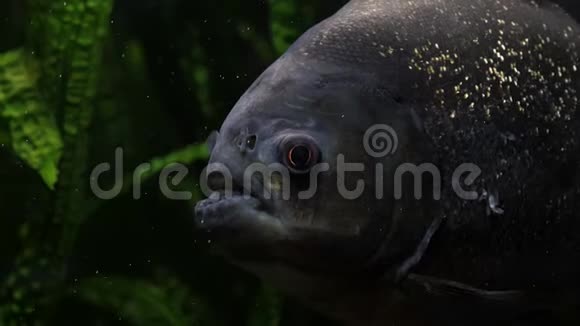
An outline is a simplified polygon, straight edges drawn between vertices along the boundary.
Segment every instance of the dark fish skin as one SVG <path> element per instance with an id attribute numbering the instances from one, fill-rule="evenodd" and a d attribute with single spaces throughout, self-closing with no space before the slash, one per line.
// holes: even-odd
<path id="1" fill-rule="evenodd" d="M 323 161 L 330 163 L 330 171 L 318 177 L 319 192 L 310 200 L 267 199 L 258 192 L 273 180 L 253 179 L 253 198 L 210 199 L 196 206 L 197 224 L 213 238 L 221 254 L 325 314 L 348 325 L 578 325 L 580 315 L 580 25 L 553 3 L 513 0 L 353 0 L 336 14 L 308 31 L 250 87 L 227 118 L 213 144 L 210 162 L 227 166 L 236 184 L 241 185 L 245 169 L 253 163 L 280 163 L 280 143 L 289 137 L 306 135 L 317 144 Z M 441 200 L 413 198 L 412 180 L 405 180 L 403 199 L 394 200 L 392 185 L 394 170 L 403 163 L 421 164 L 430 161 L 441 170 L 442 189 Z M 364 163 L 366 172 L 346 174 L 346 183 L 351 190 L 361 178 L 370 189 L 375 187 L 374 168 L 377 162 L 384 164 L 385 199 L 377 199 L 373 190 L 354 200 L 344 199 L 336 190 L 336 155 L 344 154 L 347 162 Z M 366 130 L 374 124 L 387 124 L 398 132 L 399 150 L 391 156 L 376 159 L 366 154 L 361 141 Z M 453 171 L 464 162 L 478 165 L 483 173 L 470 188 L 478 193 L 479 200 L 462 200 L 454 193 L 451 183 Z M 251 136 L 255 136 L 255 146 L 242 145 Z M 300 182 L 292 182 L 292 194 L 301 189 Z M 424 179 L 425 189 L 430 189 L 432 179 Z"/>

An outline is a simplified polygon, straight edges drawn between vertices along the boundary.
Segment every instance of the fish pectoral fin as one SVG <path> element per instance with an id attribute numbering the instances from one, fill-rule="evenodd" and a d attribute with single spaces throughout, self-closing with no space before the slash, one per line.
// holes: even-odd
<path id="1" fill-rule="evenodd" d="M 413 255 L 403 262 L 402 266 L 399 266 L 396 272 L 395 279 L 398 282 L 404 278 L 409 272 L 414 267 L 420 262 L 428 248 L 434 235 L 438 231 L 440 227 L 443 222 L 443 218 L 435 218 L 430 226 L 427 230 L 422 240 Z"/>
<path id="2" fill-rule="evenodd" d="M 487 290 L 481 289 L 465 284 L 459 282 L 432 277 L 415 274 L 409 274 L 406 280 L 413 282 L 415 286 L 419 286 L 427 293 L 434 296 L 452 298 L 471 301 L 478 301 L 482 303 L 502 305 L 518 305 L 524 303 L 528 300 L 525 292 L 517 290 Z"/>

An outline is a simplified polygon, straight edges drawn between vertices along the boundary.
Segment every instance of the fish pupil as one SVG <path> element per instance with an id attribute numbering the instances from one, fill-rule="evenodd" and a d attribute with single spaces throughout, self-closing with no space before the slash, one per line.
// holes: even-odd
<path id="1" fill-rule="evenodd" d="M 289 162 L 291 163 L 292 167 L 299 170 L 303 170 L 308 168 L 311 160 L 312 154 L 310 150 L 307 146 L 303 145 L 297 145 L 291 148 L 288 154 Z"/>

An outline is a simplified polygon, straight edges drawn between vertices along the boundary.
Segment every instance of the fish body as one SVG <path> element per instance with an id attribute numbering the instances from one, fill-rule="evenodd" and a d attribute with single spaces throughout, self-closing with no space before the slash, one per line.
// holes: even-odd
<path id="1" fill-rule="evenodd" d="M 212 145 L 211 165 L 225 168 L 234 191 L 218 194 L 196 205 L 197 224 L 212 237 L 224 256 L 310 305 L 347 325 L 461 325 L 526 323 L 539 312 L 548 316 L 574 315 L 580 303 L 580 111 L 578 103 L 580 87 L 580 25 L 556 5 L 522 0 L 353 0 L 337 13 L 309 30 L 249 88 L 226 119 Z M 217 190 L 227 188 L 228 183 L 208 173 L 207 182 Z M 247 171 L 258 164 L 275 173 L 249 177 Z M 314 182 L 318 191 L 306 199 L 299 198 Z M 367 137 L 374 127 L 382 130 L 382 138 Z M 366 190 L 357 196 L 350 197 L 361 183 Z M 461 169 L 478 176 L 466 181 Z M 369 150 L 369 143 L 388 152 Z M 312 173 L 325 162 L 324 172 Z M 287 182 L 290 195 L 282 199 Z"/>

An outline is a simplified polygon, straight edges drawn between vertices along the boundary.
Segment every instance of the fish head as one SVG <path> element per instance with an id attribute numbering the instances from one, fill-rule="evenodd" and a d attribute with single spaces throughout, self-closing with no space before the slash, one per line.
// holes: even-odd
<path id="1" fill-rule="evenodd" d="M 388 90 L 378 90 L 368 85 L 376 76 L 336 65 L 285 55 L 264 72 L 236 104 L 211 142 L 211 157 L 203 181 L 208 184 L 209 198 L 196 206 L 197 225 L 211 237 L 212 243 L 225 255 L 241 265 L 276 264 L 319 275 L 357 275 L 371 268 L 369 263 L 383 246 L 386 238 L 393 235 L 393 226 L 402 206 L 393 199 L 393 170 L 403 162 L 417 155 L 412 150 L 401 150 L 412 142 L 417 131 L 410 122 L 411 116 Z M 381 127 L 388 127 L 386 138 L 378 139 L 370 132 Z M 371 149 L 373 145 L 388 147 L 388 153 L 378 153 Z"/>

